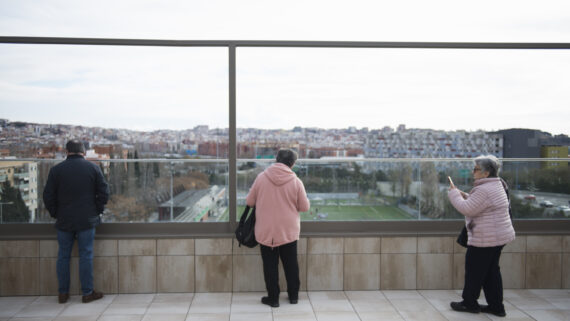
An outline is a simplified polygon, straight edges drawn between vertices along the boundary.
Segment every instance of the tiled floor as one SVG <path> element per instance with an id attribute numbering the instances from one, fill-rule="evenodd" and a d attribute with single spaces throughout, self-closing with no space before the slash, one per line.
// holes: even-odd
<path id="1" fill-rule="evenodd" d="M 0 297 L 0 321 L 14 320 L 25 321 L 55 320 L 92 321 L 148 321 L 152 320 L 169 321 L 196 321 L 200 320 L 217 321 L 329 321 L 423 320 L 570 320 L 570 290 L 506 290 L 504 294 L 507 318 L 500 318 L 484 314 L 473 314 L 453 312 L 449 307 L 449 302 L 460 300 L 460 292 L 451 290 L 427 290 L 423 291 L 363 291 L 301 292 L 298 304 L 291 306 L 283 293 L 280 308 L 271 308 L 259 302 L 264 293 L 200 293 L 107 295 L 101 300 L 86 304 L 81 304 L 79 296 L 75 296 L 66 304 L 57 304 L 57 297 Z"/>

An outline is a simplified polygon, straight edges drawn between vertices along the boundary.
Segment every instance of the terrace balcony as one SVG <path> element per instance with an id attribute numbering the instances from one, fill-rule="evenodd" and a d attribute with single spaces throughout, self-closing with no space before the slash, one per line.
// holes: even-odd
<path id="1" fill-rule="evenodd" d="M 371 48 L 570 49 L 569 44 L 507 44 L 271 42 L 177 41 L 0 37 L 2 43 L 113 46 L 208 46 L 227 47 L 229 60 L 229 124 L 227 145 L 215 143 L 216 159 L 97 160 L 105 170 L 113 194 L 95 241 L 95 287 L 108 295 L 97 304 L 78 305 L 79 285 L 77 275 L 72 275 L 72 301 L 66 305 L 54 304 L 57 287 L 55 276 L 57 243 L 51 221 L 41 203 L 41 195 L 47 173 L 57 160 L 31 160 L 38 164 L 38 210 L 35 222 L 25 223 L 5 216 L 0 225 L 0 320 L 33 317 L 51 320 L 84 317 L 88 319 L 195 319 L 340 320 L 404 319 L 408 320 L 487 319 L 485 315 L 457 315 L 448 310 L 448 302 L 459 298 L 458 290 L 463 286 L 464 249 L 455 244 L 455 237 L 463 224 L 462 217 L 446 203 L 446 177 L 450 175 L 460 188 L 468 190 L 472 183 L 470 176 L 471 160 L 464 159 L 300 159 L 296 167 L 297 175 L 305 182 L 314 210 L 301 214 L 302 231 L 299 247 L 302 293 L 300 305 L 290 307 L 284 299 L 279 309 L 269 309 L 258 302 L 264 287 L 259 250 L 238 247 L 232 236 L 243 207 L 243 199 L 257 174 L 270 164 L 271 160 L 241 159 L 237 153 L 236 120 L 236 46 Z M 552 159 L 505 159 L 503 175 L 511 187 L 516 241 L 506 246 L 501 259 L 508 316 L 521 319 L 568 318 L 568 290 L 570 286 L 570 220 L 560 207 L 568 204 L 570 189 L 547 185 L 568 175 L 564 168 L 547 169 L 535 165 Z M 200 190 L 195 199 L 176 196 L 191 190 Z M 77 271 L 78 260 L 75 249 L 71 271 Z M 554 205 L 548 208 L 539 205 L 545 199 Z M 8 205 L 3 205 L 4 215 L 9 212 Z"/>

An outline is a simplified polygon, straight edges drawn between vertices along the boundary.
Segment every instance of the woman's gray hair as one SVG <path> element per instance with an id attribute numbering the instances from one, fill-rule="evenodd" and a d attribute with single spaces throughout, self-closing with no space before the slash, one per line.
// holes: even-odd
<path id="1" fill-rule="evenodd" d="M 498 177 L 499 175 L 500 170 L 501 166 L 501 163 L 499 159 L 493 155 L 483 155 L 479 156 L 474 159 L 474 163 L 480 167 L 482 172 L 486 172 L 490 173 L 488 177 Z"/>
<path id="2" fill-rule="evenodd" d="M 298 158 L 298 156 L 296 152 L 290 149 L 280 149 L 277 154 L 276 159 L 277 163 L 282 163 L 290 167 L 292 167 L 295 163 Z"/>

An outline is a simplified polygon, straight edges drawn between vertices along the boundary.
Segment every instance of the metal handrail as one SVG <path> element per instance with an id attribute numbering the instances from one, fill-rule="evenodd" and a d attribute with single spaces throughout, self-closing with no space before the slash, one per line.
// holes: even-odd
<path id="1" fill-rule="evenodd" d="M 570 43 L 552 43 L 500 42 L 397 42 L 375 41 L 311 41 L 247 40 L 176 40 L 99 38 L 46 37 L 1 36 L 0 43 L 31 44 L 89 45 L 134 46 L 159 46 L 182 47 L 285 47 L 312 48 L 395 48 L 428 49 L 570 49 Z"/>

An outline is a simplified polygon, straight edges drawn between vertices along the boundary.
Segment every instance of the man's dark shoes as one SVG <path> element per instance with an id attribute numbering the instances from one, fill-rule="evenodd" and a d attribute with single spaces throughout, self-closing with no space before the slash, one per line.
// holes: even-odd
<path id="1" fill-rule="evenodd" d="M 297 304 L 298 302 L 298 298 L 289 298 L 290 304 Z"/>
<path id="2" fill-rule="evenodd" d="M 66 294 L 59 294 L 58 297 L 58 302 L 61 304 L 63 304 L 67 302 L 69 298 L 69 293 L 64 293 Z"/>
<path id="3" fill-rule="evenodd" d="M 502 311 L 498 311 L 490 309 L 491 308 L 487 305 L 481 305 L 481 312 L 485 313 L 492 314 L 499 317 L 504 317 L 506 316 L 506 312 L 504 310 Z"/>
<path id="4" fill-rule="evenodd" d="M 103 297 L 103 293 L 93 290 L 91 294 L 83 296 L 82 297 L 82 302 L 84 303 L 88 303 L 102 298 Z"/>
<path id="5" fill-rule="evenodd" d="M 272 307 L 279 307 L 279 302 L 275 300 L 271 300 L 269 297 L 265 296 L 266 297 L 262 297 L 261 302 L 264 304 L 268 305 Z"/>
<path id="6" fill-rule="evenodd" d="M 461 312 L 478 313 L 482 310 L 479 307 L 475 308 L 470 308 L 466 306 L 465 306 L 463 302 L 451 302 L 450 304 L 451 308 L 455 311 Z"/>

